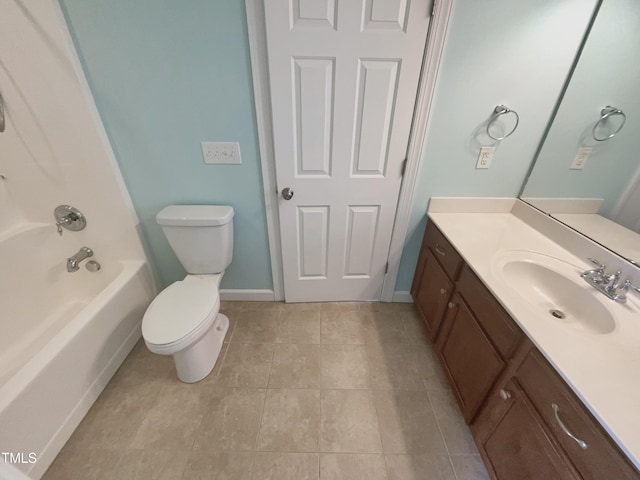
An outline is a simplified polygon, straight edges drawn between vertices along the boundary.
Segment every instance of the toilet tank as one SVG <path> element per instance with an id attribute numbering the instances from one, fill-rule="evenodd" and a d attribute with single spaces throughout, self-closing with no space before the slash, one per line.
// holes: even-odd
<path id="1" fill-rule="evenodd" d="M 229 206 L 209 205 L 174 205 L 163 208 L 156 216 L 157 223 L 161 225 L 164 233 L 180 262 L 189 274 L 214 274 L 223 272 L 231 262 L 233 251 L 233 208 Z"/>

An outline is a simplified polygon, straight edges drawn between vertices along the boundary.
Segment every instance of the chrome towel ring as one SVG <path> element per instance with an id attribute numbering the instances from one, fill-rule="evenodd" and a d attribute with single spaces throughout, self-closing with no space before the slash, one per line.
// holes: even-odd
<path id="1" fill-rule="evenodd" d="M 1 93 L 0 94 L 0 133 L 4 132 L 5 130 L 5 108 L 3 99 Z"/>
<path id="2" fill-rule="evenodd" d="M 503 105 L 499 105 L 495 107 L 495 108 L 491 118 L 488 122 L 486 130 L 489 137 L 495 140 L 499 141 L 503 140 L 513 134 L 517 128 L 519 123 L 519 115 L 514 111 Z M 515 124 L 513 128 L 510 132 L 505 135 L 501 137 L 496 137 L 491 134 L 490 129 L 492 125 L 500 116 L 505 115 L 510 113 L 514 114 L 516 119 Z"/>
<path id="3" fill-rule="evenodd" d="M 626 122 L 626 116 L 623 111 L 615 107 L 609 106 L 605 106 L 601 111 L 601 117 L 595 124 L 592 130 L 592 135 L 595 140 L 600 142 L 605 141 L 612 138 L 618 134 L 624 126 Z M 596 133 L 598 126 L 608 118 L 617 115 L 622 115 L 622 122 L 618 128 L 606 137 L 598 137 Z"/>

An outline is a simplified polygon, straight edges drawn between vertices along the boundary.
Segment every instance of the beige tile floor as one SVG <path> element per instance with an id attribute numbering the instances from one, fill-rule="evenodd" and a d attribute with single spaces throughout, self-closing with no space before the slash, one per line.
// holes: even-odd
<path id="1" fill-rule="evenodd" d="M 223 350 L 214 371 L 200 383 L 189 385 L 177 381 L 171 358 L 150 354 L 141 341 L 130 354 L 45 475 L 46 480 L 134 479 L 299 480 L 476 480 L 489 478 L 448 388 L 444 376 L 412 305 L 402 304 L 293 304 L 254 302 L 223 302 L 222 310 L 232 320 Z"/>

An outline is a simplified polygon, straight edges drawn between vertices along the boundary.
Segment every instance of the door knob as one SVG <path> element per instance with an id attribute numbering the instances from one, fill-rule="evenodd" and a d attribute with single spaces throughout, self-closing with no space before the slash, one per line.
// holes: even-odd
<path id="1" fill-rule="evenodd" d="M 293 197 L 294 193 L 294 192 L 291 188 L 287 187 L 282 190 L 282 196 L 285 200 L 289 200 Z"/>

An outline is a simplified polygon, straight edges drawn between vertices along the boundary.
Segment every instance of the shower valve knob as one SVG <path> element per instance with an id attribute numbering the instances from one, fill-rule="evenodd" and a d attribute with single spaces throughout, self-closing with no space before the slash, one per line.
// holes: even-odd
<path id="1" fill-rule="evenodd" d="M 78 231 L 84 229 L 86 225 L 86 219 L 82 213 L 74 207 L 67 205 L 60 205 L 54 209 L 54 217 L 56 221 L 56 225 L 59 235 L 62 235 L 64 228 L 71 231 Z"/>

